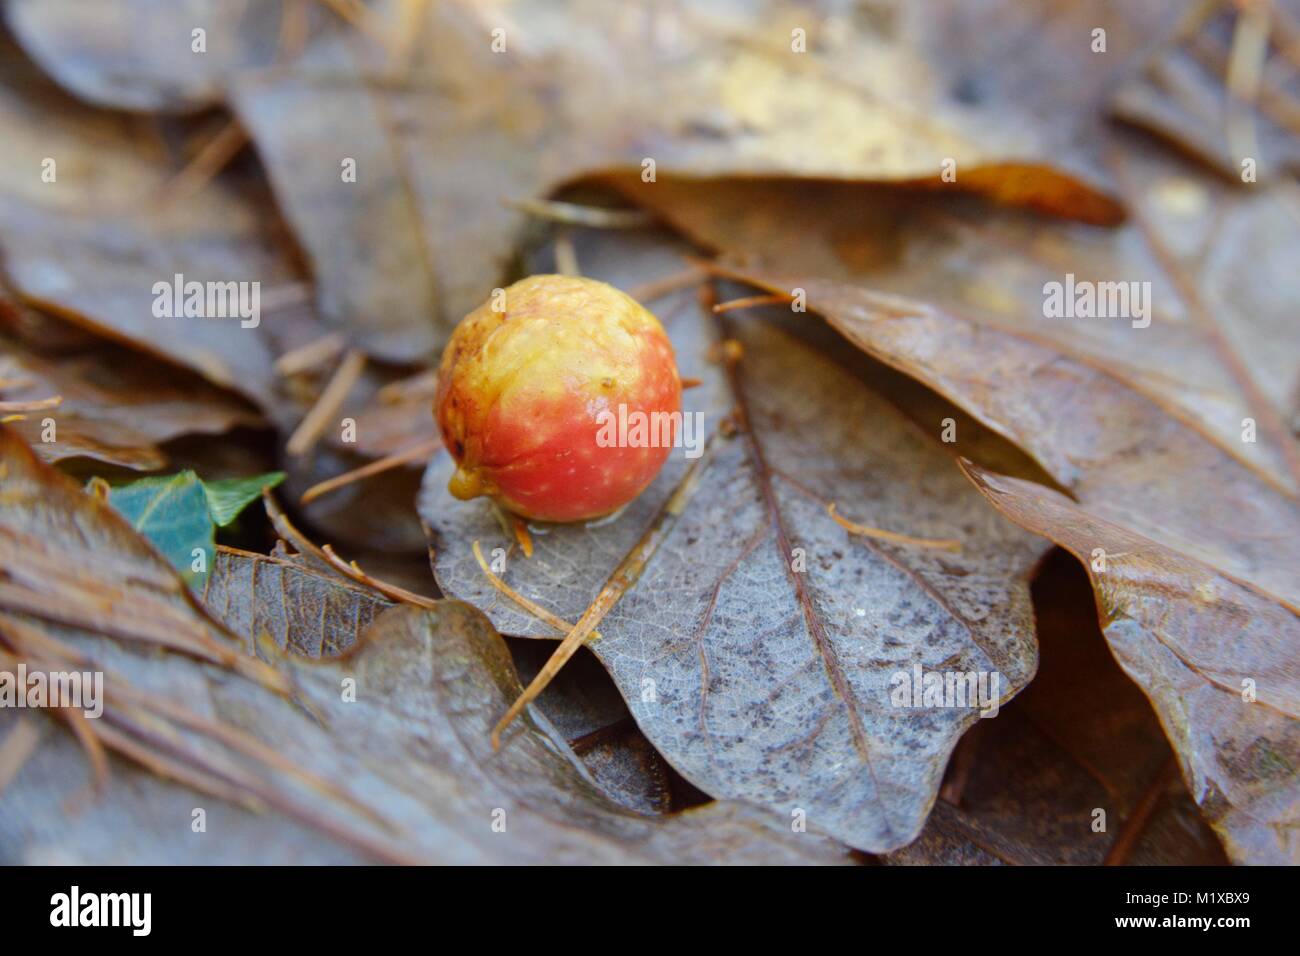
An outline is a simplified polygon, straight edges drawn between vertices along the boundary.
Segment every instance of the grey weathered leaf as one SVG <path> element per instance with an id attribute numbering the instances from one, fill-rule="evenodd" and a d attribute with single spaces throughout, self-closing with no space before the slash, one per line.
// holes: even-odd
<path id="1" fill-rule="evenodd" d="M 1038 338 L 1056 350 L 1097 366 L 1202 428 L 1210 438 L 1278 484 L 1296 489 L 1299 479 L 1262 412 L 1289 419 L 1300 395 L 1300 324 L 1293 321 L 1293 303 L 1300 295 L 1300 273 L 1293 268 L 1293 251 L 1300 243 L 1300 212 L 1285 183 L 1233 187 L 1187 161 L 1128 137 L 1109 141 L 1122 160 L 1132 216 L 1123 226 L 1103 231 L 946 195 L 845 184 L 736 179 L 706 182 L 661 178 L 651 190 L 625 177 L 604 180 L 703 244 L 759 270 L 863 283 L 877 291 L 907 296 L 986 325 Z M 1151 283 L 1142 300 L 1151 324 L 1135 329 L 1133 317 L 1092 318 L 1044 314 L 1045 286 L 1066 281 L 1069 274 L 1081 283 Z M 1224 361 L 1224 350 L 1239 355 L 1258 394 Z M 1261 441 L 1242 442 L 1245 418 L 1258 418 Z"/>
<path id="2" fill-rule="evenodd" d="M 290 554 L 282 546 L 269 556 L 220 548 L 203 596 L 206 607 L 244 640 L 250 653 L 268 636 L 281 650 L 311 658 L 338 656 L 355 644 L 369 624 L 392 603 L 372 591 L 359 587 L 308 556 Z M 623 805 L 647 813 L 664 813 L 675 809 L 664 763 L 636 729 L 618 692 L 594 658 L 589 655 L 577 658 L 535 704 L 573 747 L 602 790 Z M 513 641 L 511 651 L 522 680 L 529 681 L 544 660 L 545 648 L 532 641 Z M 377 570 L 368 557 L 362 560 L 369 573 Z M 380 568 L 378 575 L 391 583 L 389 571 Z M 426 564 L 423 577 L 432 584 Z"/>
<path id="3" fill-rule="evenodd" d="M 311 258 L 318 284 L 319 305 L 324 320 L 347 328 L 374 356 L 395 361 L 430 360 L 460 315 L 439 315 L 438 282 L 420 220 L 420 209 L 404 170 L 400 145 L 376 102 L 381 92 L 331 76 L 332 69 L 346 76 L 352 67 L 348 41 L 336 37 L 315 51 L 317 59 L 328 59 L 325 78 L 306 79 L 284 70 L 238 84 L 232 105 L 259 142 L 260 153 L 286 214 Z M 322 152 L 319 144 L 335 140 L 343 116 L 351 130 L 344 159 Z M 343 162 L 355 163 L 355 180 L 344 180 Z M 280 127 L 287 115 L 294 115 L 292 136 Z M 474 297 L 487 293 L 488 286 L 475 290 Z"/>
<path id="4" fill-rule="evenodd" d="M 513 10 L 506 57 L 492 51 L 477 11 L 439 5 L 394 29 L 401 5 L 375 5 L 389 32 L 407 39 L 405 60 L 359 37 L 325 36 L 290 65 L 241 73 L 229 92 L 232 107 L 258 143 L 281 202 L 315 263 L 328 313 L 385 339 L 384 355 L 408 358 L 430 331 L 442 336 L 498 282 L 527 220 L 504 201 L 545 195 L 584 175 L 608 170 L 634 170 L 651 158 L 659 175 L 766 175 L 861 181 L 936 181 L 946 158 L 960 164 L 960 188 L 1094 222 L 1115 222 L 1123 212 L 1108 192 L 1092 132 L 1107 85 L 1159 37 L 1163 3 L 1119 11 L 1101 2 L 1079 2 L 1051 15 L 1017 2 L 888 5 L 849 24 L 835 16 L 806 31 L 807 53 L 791 55 L 791 31 L 806 15 L 800 5 L 744 3 L 649 10 L 579 1 Z M 322 151 L 344 125 L 352 131 L 346 155 L 357 160 L 357 182 L 342 183 L 338 161 L 323 162 Z M 1102 22 L 1112 29 L 1105 58 L 1089 51 L 1089 32 Z M 997 32 L 972 25 L 997 21 Z"/>
<path id="5" fill-rule="evenodd" d="M 861 849 L 887 851 L 912 840 L 926 816 L 950 749 L 977 712 L 960 709 L 901 710 L 890 706 L 891 677 L 916 665 L 935 670 L 1000 671 L 1004 699 L 1032 676 L 1035 654 L 1025 576 L 1041 547 L 995 518 L 964 487 L 950 456 L 863 383 L 785 331 L 765 322 L 727 322 L 725 333 L 744 343 L 733 395 L 706 359 L 713 323 L 688 292 L 664 300 L 658 312 L 673 339 L 682 373 L 706 382 L 683 396 L 688 409 L 703 410 L 712 429 L 734 400 L 745 409 L 750 433 L 719 438 L 689 501 L 637 584 L 601 623 L 592 649 L 610 671 L 647 738 L 689 781 L 711 795 L 807 813 L 808 824 Z M 510 559 L 505 581 L 563 618 L 576 621 L 620 559 L 632 549 L 688 466 L 677 450 L 654 485 L 614 521 L 538 529 L 533 559 Z M 490 587 L 470 551 L 473 540 L 486 550 L 509 546 L 487 504 L 457 502 L 447 493 L 448 459 L 442 455 L 430 465 L 419 510 L 434 534 L 435 572 L 443 592 L 483 606 L 503 633 L 557 637 Z M 826 512 L 831 500 L 852 520 L 923 537 L 960 539 L 960 554 L 851 537 Z M 608 278 L 598 257 L 582 256 L 585 272 Z M 807 573 L 790 569 L 803 555 Z"/>
<path id="6" fill-rule="evenodd" d="M 1294 84 L 1286 82 L 1294 67 L 1293 43 L 1300 5 L 1293 0 L 1279 0 L 1253 7 L 1212 4 L 1190 5 L 1173 40 L 1145 63 L 1142 71 L 1115 90 L 1111 109 L 1115 115 L 1173 141 L 1233 179 L 1241 179 L 1249 159 L 1256 181 L 1265 182 L 1300 167 L 1300 138 L 1295 119 Z M 1257 70 L 1259 92 L 1234 95 L 1227 82 L 1234 73 L 1247 76 Z M 1243 38 L 1248 38 L 1241 55 L 1236 53 L 1236 31 L 1244 29 Z M 1255 46 L 1262 30 L 1263 46 Z M 1250 63 L 1257 48 L 1259 61 Z"/>
<path id="7" fill-rule="evenodd" d="M 1028 688 L 1002 710 L 997 721 L 980 721 L 960 742 L 934 810 L 917 841 L 883 859 L 890 864 L 1072 864 L 1223 865 L 1226 861 L 1222 848 L 1174 769 L 1171 748 L 1146 696 L 1116 663 L 1096 622 L 1093 595 L 1087 576 L 1068 554 L 1056 550 L 1041 564 L 1033 585 L 1041 666 Z"/>
<path id="8" fill-rule="evenodd" d="M 769 275 L 754 281 L 773 289 L 806 288 L 809 304 L 859 347 L 910 374 L 1025 449 L 1080 505 L 1072 510 L 1038 486 L 1009 483 L 1016 493 L 997 494 L 991 479 L 981 482 L 986 494 L 1031 527 L 1066 545 L 1091 566 L 1100 558 L 1110 570 L 1093 581 L 1106 615 L 1124 612 L 1106 634 L 1116 648 L 1135 643 L 1123 663 L 1159 711 L 1192 793 L 1237 860 L 1295 859 L 1294 831 L 1300 788 L 1295 737 L 1297 608 L 1300 603 L 1300 504 L 1188 423 L 1104 371 L 1028 337 L 967 322 L 939 308 L 847 284 Z M 1259 705 L 1246 706 L 1240 696 L 1244 677 L 1270 689 Z M 1151 577 L 1152 566 L 1178 569 L 1164 583 Z"/>
<path id="9" fill-rule="evenodd" d="M 40 66 L 83 99 L 107 107 L 140 111 L 192 112 L 219 104 L 229 74 L 267 63 L 275 56 L 282 12 L 293 4 L 235 0 L 173 0 L 162 6 L 146 0 L 124 0 L 88 4 L 65 0 L 11 0 L 3 6 L 8 25 Z M 203 51 L 195 51 L 194 29 L 203 29 Z"/>
<path id="10" fill-rule="evenodd" d="M 419 360 L 435 348 L 456 321 L 500 281 L 526 219 L 503 201 L 543 196 L 586 173 L 635 169 L 653 158 L 660 174 L 793 176 L 851 181 L 934 182 L 947 160 L 960 165 L 959 188 L 1093 222 L 1114 222 L 1122 215 L 1097 160 L 1096 120 L 1109 85 L 1161 37 L 1168 0 L 1119 11 L 1098 0 L 1078 0 L 1051 14 L 1010 1 L 886 5 L 854 20 L 820 14 L 814 27 L 800 4 L 724 3 L 663 10 L 576 0 L 513 10 L 504 57 L 485 42 L 482 12 L 451 5 L 374 4 L 351 11 L 359 29 L 283 7 L 302 43 L 267 66 L 272 10 L 188 0 L 184 8 L 148 16 L 148 29 L 187 39 L 198 11 L 208 10 L 209 43 L 222 55 L 189 56 L 147 47 L 120 25 L 139 22 L 142 5 L 134 0 L 100 0 L 113 27 L 90 35 L 75 3 L 19 3 L 10 14 L 24 45 L 64 83 L 123 107 L 189 108 L 222 95 L 255 140 L 284 209 L 314 265 L 325 318 L 348 326 L 367 350 L 390 360 Z M 1110 30 L 1104 58 L 1089 49 L 1092 29 Z M 793 53 L 796 27 L 806 49 Z"/>
<path id="11" fill-rule="evenodd" d="M 1028 452 L 1056 482 L 1103 518 L 1227 572 L 1293 604 L 1300 602 L 1300 510 L 1295 500 L 1192 425 L 1096 365 L 1062 353 L 1037 338 L 980 325 L 920 301 L 877 293 L 863 286 L 804 277 L 767 275 L 753 281 L 779 291 L 799 286 L 807 290 L 808 304 L 861 349 L 913 376 Z"/>

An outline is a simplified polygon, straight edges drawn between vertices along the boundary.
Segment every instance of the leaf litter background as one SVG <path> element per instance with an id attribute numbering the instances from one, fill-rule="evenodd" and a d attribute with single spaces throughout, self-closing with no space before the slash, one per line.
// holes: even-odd
<path id="1" fill-rule="evenodd" d="M 106 669 L 105 717 L 0 710 L 0 857 L 13 862 L 403 862 L 1142 863 L 1293 862 L 1300 856 L 1297 492 L 1300 366 L 1295 323 L 1300 10 L 1294 5 L 1065 2 L 549 4 L 7 0 L 0 43 L 1 403 L 19 417 L 0 427 L 0 667 Z M 599 625 L 600 635 L 491 753 L 488 730 L 560 634 L 493 588 L 470 550 L 511 547 L 486 505 L 451 501 L 430 413 L 429 366 L 457 318 L 510 278 L 576 264 L 643 299 L 663 319 L 714 439 L 689 480 L 681 457 L 614 523 L 534 530 L 534 558 L 509 553 L 505 581 L 571 623 L 650 526 L 662 532 L 637 584 Z M 216 532 L 200 493 L 188 518 L 221 544 L 208 574 L 190 583 L 91 485 L 189 471 L 207 481 L 285 471 L 266 521 L 256 505 Z M 1001 672 L 1001 713 L 890 709 L 889 675 L 912 667 Z M 1042 318 L 1042 283 L 1076 278 L 1153 282 L 1153 324 Z M 261 282 L 263 322 L 152 318 L 152 284 L 173 276 Z M 644 211 L 636 228 L 590 228 L 532 201 L 554 198 Z M 831 502 L 848 521 L 962 544 L 955 553 L 851 535 L 826 512 Z M 807 288 L 809 313 L 779 307 L 711 313 L 716 300 Z M 310 485 L 409 448 L 411 462 L 300 502 Z M 1239 156 L 1258 157 L 1259 182 L 1240 183 Z M 1106 573 L 1085 571 L 1094 547 L 1109 552 Z M 189 53 L 193 26 L 207 29 L 207 54 Z M 957 159 L 958 183 L 938 183 L 943 158 Z M 936 440 L 946 417 L 958 420 L 956 445 Z M 338 440 L 340 418 L 357 420 L 357 443 Z M 808 53 L 788 52 L 794 27 L 808 31 Z M 343 156 L 357 159 L 358 182 L 339 181 Z M 791 549 L 806 550 L 807 574 L 788 571 Z M 40 181 L 43 158 L 57 158 L 58 183 Z M 59 441 L 40 441 L 44 416 L 57 418 Z M 357 680 L 357 703 L 339 701 L 342 678 Z M 495 26 L 506 28 L 508 54 L 490 52 Z M 1260 423 L 1257 443 L 1239 438 L 1245 416 Z M 657 182 L 640 181 L 644 156 L 657 158 Z M 1107 29 L 1107 53 L 1089 50 L 1096 26 Z M 208 810 L 207 833 L 189 827 L 196 806 Z"/>

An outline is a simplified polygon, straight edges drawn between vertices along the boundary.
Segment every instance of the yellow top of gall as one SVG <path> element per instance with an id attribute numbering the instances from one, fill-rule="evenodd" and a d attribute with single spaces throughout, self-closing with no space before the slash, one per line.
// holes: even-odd
<path id="1" fill-rule="evenodd" d="M 639 375 L 638 365 L 631 361 L 645 332 L 665 333 L 655 317 L 631 297 L 606 283 L 586 278 L 557 275 L 536 275 L 520 280 L 469 314 L 456 329 L 443 359 L 443 364 L 469 362 L 457 369 L 459 375 L 473 376 L 475 387 L 500 399 L 509 391 L 527 390 L 531 393 L 557 393 L 570 384 L 578 371 L 583 382 L 614 377 L 623 385 L 635 385 L 625 377 Z"/>

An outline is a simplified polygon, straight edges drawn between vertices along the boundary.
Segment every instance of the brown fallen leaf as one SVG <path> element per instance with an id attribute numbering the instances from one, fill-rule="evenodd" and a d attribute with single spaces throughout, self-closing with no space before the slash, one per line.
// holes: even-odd
<path id="1" fill-rule="evenodd" d="M 0 852 L 8 859 L 37 862 L 61 859 L 89 863 L 355 862 L 506 863 L 848 863 L 845 850 L 811 834 L 794 834 L 778 820 L 738 804 L 716 804 L 668 817 L 652 817 L 620 807 L 600 793 L 572 753 L 541 715 L 530 716 L 511 756 L 490 756 L 485 732 L 494 714 L 519 688 L 507 649 L 482 616 L 465 605 L 445 601 L 436 611 L 394 608 L 377 619 L 350 655 L 331 661 L 277 660 L 277 666 L 294 677 L 296 704 L 178 656 L 142 656 L 87 633 L 66 638 L 134 685 L 163 689 L 147 699 L 172 722 L 164 740 L 223 780 L 259 794 L 266 812 L 250 813 L 230 800 L 171 785 L 115 762 L 107 794 L 75 816 L 66 817 L 48 796 L 81 774 L 80 759 L 61 735 L 39 746 L 0 797 Z M 194 830 L 196 801 L 206 828 Z M 13 718 L 0 713 L 0 735 Z M 318 784 L 304 787 L 303 774 Z"/>
<path id="2" fill-rule="evenodd" d="M 84 100 L 102 106 L 139 112 L 192 112 L 218 105 L 231 74 L 271 62 L 276 55 L 281 25 L 292 16 L 294 3 L 261 3 L 244 0 L 178 0 L 162 9 L 146 0 L 119 0 L 87 6 L 56 0 L 49 2 L 19 0 L 5 5 L 4 14 L 10 29 L 40 66 Z M 302 4 L 304 14 L 319 4 Z M 196 28 L 202 29 L 202 38 L 192 35 Z"/>
<path id="3" fill-rule="evenodd" d="M 312 658 L 335 657 L 350 648 L 374 619 L 393 602 L 368 590 L 299 561 L 273 555 L 262 555 L 219 547 L 206 582 L 202 602 L 234 632 L 250 639 L 246 649 L 252 651 L 265 633 L 278 648 Z"/>
<path id="4" fill-rule="evenodd" d="M 371 621 L 392 603 L 379 593 L 356 585 L 310 553 L 292 554 L 282 544 L 270 556 L 220 548 L 203 597 L 208 608 L 245 639 L 249 650 L 257 646 L 257 637 L 265 632 L 281 650 L 308 658 L 335 657 L 352 648 Z M 636 728 L 615 687 L 593 656 L 582 654 L 542 696 L 537 705 L 569 743 L 605 793 L 622 805 L 643 812 L 660 814 L 684 808 L 679 791 L 689 786 L 678 778 Z M 523 680 L 531 679 L 545 659 L 547 649 L 535 641 L 511 640 L 511 654 Z M 426 564 L 419 587 L 433 584 Z"/>
<path id="5" fill-rule="evenodd" d="M 1163 582 L 1161 642 L 1190 652 L 1187 683 L 1172 682 L 1151 664 L 1134 665 L 1129 670 L 1160 712 L 1194 796 L 1238 860 L 1295 858 L 1296 845 L 1285 835 L 1294 824 L 1298 785 L 1293 767 L 1297 628 L 1300 509 L 1294 499 L 1266 482 L 1199 432 L 1101 369 L 1055 351 L 1040 342 L 965 321 L 921 303 L 835 282 L 767 276 L 749 280 L 766 289 L 806 288 L 809 306 L 866 352 L 907 372 L 1026 450 L 1060 486 L 1075 494 L 1080 510 L 1054 524 L 1050 537 L 1112 570 L 1133 559 L 1138 569 L 1171 561 L 1209 591 L 1180 588 L 1174 597 Z M 1197 707 L 1195 696 L 1206 684 L 1201 667 L 1240 690 L 1240 678 L 1251 677 L 1270 689 L 1256 708 L 1211 697 L 1218 706 Z M 1265 754 L 1282 754 L 1281 772 L 1269 778 L 1264 797 L 1249 788 L 1257 768 L 1240 762 L 1225 728 L 1259 743 Z M 1231 658 L 1199 660 L 1190 650 L 1221 639 L 1223 630 L 1201 631 L 1223 589 L 1224 613 L 1233 614 L 1233 602 L 1245 602 L 1236 613 Z M 1103 612 L 1141 602 L 1146 580 L 1099 577 Z M 1088 517 L 1080 537 L 1066 539 L 1068 528 Z M 1046 523 L 1033 522 L 1034 529 L 1045 534 Z"/>
<path id="6" fill-rule="evenodd" d="M 19 4 L 10 14 L 22 42 L 67 85 L 123 107 L 193 108 L 210 102 L 217 84 L 254 139 L 289 219 L 313 262 L 324 319 L 348 325 L 369 353 L 398 362 L 426 357 L 496 282 L 527 219 L 505 200 L 540 199 L 567 182 L 604 169 L 641 169 L 648 158 L 662 174 L 799 176 L 819 179 L 937 182 L 946 162 L 960 167 L 959 188 L 1089 221 L 1112 222 L 1122 216 L 1094 154 L 1097 118 L 1110 84 L 1159 37 L 1165 2 L 1120 12 L 1090 0 L 1044 14 L 1011 1 L 884 6 L 851 28 L 844 19 L 815 17 L 798 4 L 612 12 L 585 0 L 512 12 L 504 52 L 483 41 L 492 13 L 451 5 L 429 9 L 365 8 L 347 28 L 283 8 L 280 37 L 291 27 L 304 45 L 266 68 L 269 12 L 240 7 L 204 19 L 220 58 L 176 56 L 114 31 L 95 31 L 72 3 Z M 149 15 L 154 28 L 186 35 L 197 13 L 181 7 Z M 141 10 L 135 0 L 105 0 L 116 24 L 133 23 Z M 342 122 L 350 131 L 348 153 L 322 166 Z M 1110 30 L 1104 57 L 1091 48 L 1098 28 Z"/>
<path id="7" fill-rule="evenodd" d="M 42 462 L 11 428 L 0 425 L 0 611 L 54 625 L 88 628 L 121 640 L 166 648 L 229 667 L 274 688 L 284 688 L 283 679 L 261 662 L 240 654 L 230 634 L 205 612 L 171 565 L 106 502 L 84 492 L 71 480 Z"/>
<path id="8" fill-rule="evenodd" d="M 51 462 L 80 457 L 139 470 L 159 470 L 167 464 L 167 457 L 158 445 L 184 435 L 219 434 L 239 426 L 258 427 L 264 421 L 243 402 L 206 384 L 201 379 L 121 348 L 101 343 L 80 353 L 45 356 L 14 340 L 0 337 L 0 397 L 5 400 L 56 394 L 63 399 L 55 409 L 27 415 L 25 420 L 10 424 L 42 459 Z"/>
<path id="9" fill-rule="evenodd" d="M 212 382 L 251 398 L 263 409 L 275 404 L 273 359 L 260 325 L 273 323 L 278 290 L 293 288 L 300 275 L 278 244 L 281 239 L 260 182 L 251 177 L 225 176 L 182 200 L 160 205 L 160 192 L 180 165 L 171 155 L 158 123 L 144 118 L 101 113 L 73 101 L 38 74 L 0 36 L 0 164 L 13 172 L 0 186 L 0 241 L 8 280 L 25 301 L 109 339 L 195 371 Z M 158 284 L 174 287 L 178 274 L 184 283 L 205 283 L 205 310 L 209 283 L 219 283 L 228 317 L 197 317 L 176 312 L 174 297 L 159 294 Z M 171 315 L 155 315 L 164 306 Z M 235 299 L 223 298 L 234 288 Z"/>
<path id="10" fill-rule="evenodd" d="M 1289 254 L 1300 241 L 1300 203 L 1290 212 L 1285 186 L 1232 189 L 1196 167 L 1130 139 L 1112 141 L 1123 154 L 1125 194 L 1133 203 L 1133 219 L 1121 228 L 1105 231 L 998 209 L 952 196 L 839 184 L 733 180 L 706 183 L 663 179 L 650 191 L 624 178 L 603 180 L 701 243 L 757 270 L 851 281 L 928 303 L 982 324 L 1027 335 L 1064 354 L 1097 365 L 1206 432 L 1224 451 L 1250 464 L 1269 480 L 1293 491 L 1300 486 L 1298 460 L 1278 438 L 1300 391 L 1300 327 L 1293 321 L 1291 304 L 1300 293 L 1300 279 Z M 1135 329 L 1132 319 L 1045 316 L 1045 286 L 1070 276 L 1082 282 L 1151 282 L 1143 299 L 1151 324 Z M 1243 419 L 1257 420 L 1259 441 L 1242 442 Z"/>
<path id="11" fill-rule="evenodd" d="M 617 688 L 596 657 L 585 651 L 579 653 L 534 704 L 564 737 L 605 794 L 619 804 L 644 813 L 657 814 L 675 813 L 710 800 L 681 779 L 639 730 Z M 521 681 L 526 685 L 544 664 L 551 650 L 549 643 L 511 637 L 507 642 Z"/>
<path id="12" fill-rule="evenodd" d="M 1072 358 L 1035 339 L 973 323 L 921 302 L 832 281 L 768 275 L 748 279 L 771 290 L 805 287 L 809 306 L 866 353 L 913 376 L 1025 450 L 1063 488 L 1104 517 L 1256 585 L 1290 603 L 1300 603 L 1300 585 L 1291 570 L 1300 565 L 1300 510 L 1292 497 L 1269 483 L 1193 426 L 1165 410 L 1098 365 Z"/>
<path id="13" fill-rule="evenodd" d="M 1147 691 L 1182 762 L 1183 773 L 1205 816 L 1222 836 L 1231 856 L 1239 862 L 1294 863 L 1300 859 L 1300 762 L 1300 672 L 1295 651 L 1300 644 L 1300 623 L 1294 606 L 1182 553 L 1136 534 L 1042 486 L 982 471 L 973 465 L 966 468 L 974 483 L 1008 518 L 1067 547 L 1088 569 L 1097 595 L 1102 627 L 1120 665 Z M 1100 571 L 1094 551 L 1099 547 L 1112 554 Z"/>
<path id="14" fill-rule="evenodd" d="M 81 670 L 105 674 L 104 717 L 71 723 L 99 770 L 102 797 L 71 818 L 49 796 L 84 776 L 82 758 L 61 734 L 27 754 L 0 796 L 0 856 L 35 861 L 45 852 L 104 862 L 244 860 L 654 862 L 849 862 L 843 849 L 812 835 L 798 835 L 750 807 L 718 805 L 658 822 L 620 807 L 601 796 L 573 756 L 540 717 L 529 716 L 510 759 L 488 759 L 486 724 L 520 690 L 506 648 L 482 615 L 465 605 L 442 601 L 430 610 L 404 608 L 375 619 L 350 656 L 319 664 L 280 654 L 258 634 L 245 635 L 274 666 L 239 652 L 239 640 L 199 605 L 174 572 L 116 512 L 43 463 L 7 428 L 0 433 L 0 664 L 28 663 L 35 670 Z M 343 646 L 354 632 L 355 618 L 324 619 L 321 646 Z M 313 647 L 306 620 L 285 621 L 287 646 Z M 196 796 L 214 816 L 212 830 L 193 829 Z M 181 786 L 165 785 L 105 757 L 110 752 Z M 248 625 L 275 621 L 273 609 L 262 602 Z M 0 716 L 0 740 L 17 717 L 7 709 Z M 504 811 L 509 837 L 493 826 Z M 231 669 L 257 679 L 231 680 Z"/>
<path id="15" fill-rule="evenodd" d="M 393 604 L 388 599 L 347 579 L 309 553 L 294 556 L 281 547 L 267 556 L 220 547 L 205 589 L 204 602 L 211 611 L 245 639 L 248 650 L 258 646 L 258 636 L 268 635 L 280 650 L 310 658 L 335 657 L 352 648 L 375 617 Z M 538 707 L 565 737 L 605 793 L 628 808 L 658 814 L 682 809 L 675 792 L 686 785 L 677 778 L 636 728 L 614 685 L 591 654 L 579 657 L 538 701 Z M 545 658 L 545 649 L 536 642 L 515 640 L 510 644 L 512 656 L 523 680 L 531 679 Z M 426 565 L 424 586 L 432 585 Z"/>

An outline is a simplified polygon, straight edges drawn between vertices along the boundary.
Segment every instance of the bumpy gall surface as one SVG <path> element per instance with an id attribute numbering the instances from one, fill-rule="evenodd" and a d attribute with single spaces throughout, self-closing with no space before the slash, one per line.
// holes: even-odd
<path id="1" fill-rule="evenodd" d="M 681 384 L 671 343 L 657 319 L 632 298 L 605 283 L 578 277 L 539 275 L 523 279 L 505 290 L 503 311 L 493 311 L 491 300 L 467 315 L 456 328 L 441 360 L 434 409 L 446 446 L 459 466 L 448 487 L 461 500 L 487 494 L 513 513 L 529 519 L 558 522 L 580 521 L 607 515 L 634 499 L 656 476 L 671 449 L 667 447 L 601 447 L 603 411 L 617 416 L 623 404 L 628 415 L 680 412 Z"/>

